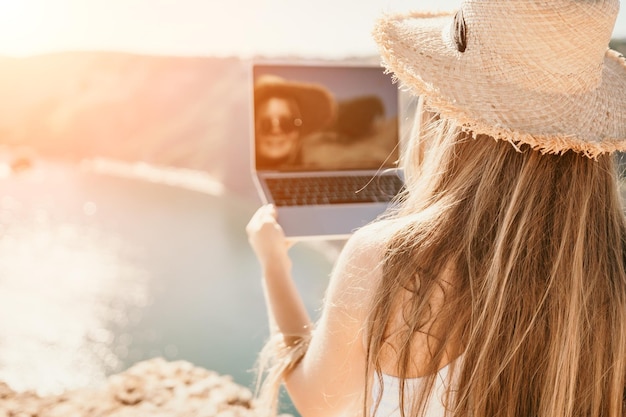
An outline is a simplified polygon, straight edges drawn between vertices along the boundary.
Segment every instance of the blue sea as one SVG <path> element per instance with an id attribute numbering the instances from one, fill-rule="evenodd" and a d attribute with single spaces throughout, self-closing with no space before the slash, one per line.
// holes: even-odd
<path id="1" fill-rule="evenodd" d="M 142 360 L 160 356 L 170 361 L 181 360 L 231 376 L 241 385 L 253 388 L 255 356 L 268 336 L 266 313 L 257 261 L 248 244 L 244 228 L 259 202 L 231 191 L 204 172 L 98 160 L 86 161 L 78 165 L 57 161 L 35 160 L 33 165 L 17 172 L 0 163 L 0 354 L 0 378 L 16 390 L 33 390 L 44 396 L 79 387 L 100 386 L 110 374 L 117 373 Z M 313 318 L 317 317 L 333 263 L 340 245 L 326 242 L 300 243 L 291 248 L 295 279 Z"/>

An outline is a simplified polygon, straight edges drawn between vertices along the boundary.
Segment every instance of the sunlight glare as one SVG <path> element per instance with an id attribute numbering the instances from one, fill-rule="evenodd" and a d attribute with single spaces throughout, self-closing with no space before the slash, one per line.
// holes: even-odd
<path id="1" fill-rule="evenodd" d="M 84 42 L 84 38 L 93 18 L 90 14 L 85 12 L 91 8 L 90 3 L 79 0 L 0 0 L 0 54 L 15 56 L 25 56 L 57 51 L 66 49 L 65 45 L 70 45 L 77 42 Z"/>
<path id="2" fill-rule="evenodd" d="M 125 358 L 118 354 L 128 347 L 120 340 L 115 340 L 113 328 L 125 325 L 131 312 L 148 304 L 148 277 L 144 270 L 128 262 L 122 254 L 129 249 L 119 238 L 103 234 L 88 227 L 71 224 L 56 224 L 50 213 L 38 210 L 28 214 L 18 200 L 5 196 L 0 201 L 0 228 L 3 237 L 0 241 L 0 287 L 0 316 L 10 319 L 0 321 L 0 334 L 4 335 L 0 343 L 0 380 L 5 381 L 15 390 L 35 390 L 41 395 L 54 394 L 70 389 L 101 383 L 110 371 L 117 371 Z"/>
<path id="3" fill-rule="evenodd" d="M 31 50 L 38 48 L 41 43 L 41 34 L 45 26 L 46 21 L 45 16 L 46 9 L 45 4 L 45 0 L 0 0 L 0 50 L 13 54 L 19 55 L 26 54 Z"/>

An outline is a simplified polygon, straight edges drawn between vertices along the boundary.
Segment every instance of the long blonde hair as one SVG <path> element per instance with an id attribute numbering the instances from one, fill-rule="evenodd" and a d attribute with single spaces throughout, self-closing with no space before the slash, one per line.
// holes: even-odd
<path id="1" fill-rule="evenodd" d="M 433 323 L 430 295 L 441 286 L 442 271 L 452 269 L 454 280 L 445 293 L 445 303 L 436 313 L 437 332 L 429 340 L 429 372 L 420 394 L 409 400 L 400 395 L 401 411 L 416 416 L 422 414 L 439 367 L 451 343 L 462 347 L 463 359 L 453 369 L 456 382 L 446 398 L 450 416 L 520 417 L 622 416 L 626 368 L 626 224 L 621 204 L 614 158 L 604 154 L 595 160 L 570 152 L 560 155 L 546 155 L 487 137 L 472 137 L 449 122 L 432 117 L 415 123 L 421 128 L 405 153 L 406 191 L 390 221 L 402 224 L 387 244 L 382 282 L 375 295 L 367 325 L 367 372 L 381 376 L 381 349 L 388 343 L 387 330 L 398 302 L 407 291 L 412 295 L 402 306 L 405 333 L 395 346 L 402 393 L 412 356 L 411 342 L 417 333 L 430 334 Z M 368 383 L 366 399 L 373 388 Z"/>

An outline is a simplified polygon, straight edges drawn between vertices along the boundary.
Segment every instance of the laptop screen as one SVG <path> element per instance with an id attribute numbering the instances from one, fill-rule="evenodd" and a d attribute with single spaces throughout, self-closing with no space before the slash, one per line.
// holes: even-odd
<path id="1" fill-rule="evenodd" d="M 253 157 L 257 171 L 285 171 L 364 170 L 395 167 L 399 152 L 398 88 L 380 66 L 326 65 L 276 65 L 255 63 L 253 67 Z"/>

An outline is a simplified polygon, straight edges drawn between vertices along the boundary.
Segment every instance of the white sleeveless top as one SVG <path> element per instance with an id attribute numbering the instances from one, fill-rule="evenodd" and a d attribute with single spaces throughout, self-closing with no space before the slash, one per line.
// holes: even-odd
<path id="1" fill-rule="evenodd" d="M 394 376 L 383 374 L 382 377 L 383 387 L 383 391 L 380 403 L 374 415 L 374 408 L 380 392 L 380 386 L 376 377 L 372 388 L 373 402 L 371 413 L 372 417 L 400 417 L 399 402 L 400 379 Z M 450 384 L 449 371 L 450 364 L 439 370 L 433 386 L 434 391 L 430 396 L 426 406 L 426 417 L 444 417 L 446 409 L 444 403 L 447 388 Z M 425 378 L 410 378 L 405 380 L 405 406 L 410 408 L 412 401 L 412 393 L 420 393 L 420 386 L 424 381 Z M 405 409 L 405 415 L 409 416 L 409 409 Z"/>

